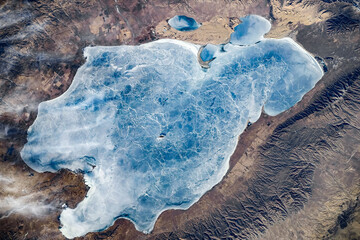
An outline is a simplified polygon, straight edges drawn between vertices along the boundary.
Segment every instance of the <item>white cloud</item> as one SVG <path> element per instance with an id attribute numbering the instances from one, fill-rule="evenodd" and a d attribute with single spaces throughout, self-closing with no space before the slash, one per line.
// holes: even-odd
<path id="1" fill-rule="evenodd" d="M 0 212 L 3 216 L 0 218 L 5 218 L 9 216 L 14 213 L 22 214 L 27 216 L 31 215 L 39 217 L 46 215 L 49 211 L 53 210 L 54 208 L 55 207 L 50 204 L 45 204 L 44 202 L 36 200 L 36 195 L 34 198 L 34 194 L 30 194 L 32 195 L 27 195 L 19 197 L 9 197 L 1 198 L 0 201 Z"/>
<path id="2" fill-rule="evenodd" d="M 0 174 L 0 188 L 1 192 L 0 197 L 0 215 L 0 219 L 8 217 L 12 214 L 16 213 L 28 216 L 35 216 L 39 217 L 47 215 L 50 211 L 55 209 L 55 206 L 51 203 L 46 203 L 44 197 L 39 193 L 33 193 L 29 194 L 27 188 L 24 184 L 23 179 L 16 179 L 5 176 Z"/>

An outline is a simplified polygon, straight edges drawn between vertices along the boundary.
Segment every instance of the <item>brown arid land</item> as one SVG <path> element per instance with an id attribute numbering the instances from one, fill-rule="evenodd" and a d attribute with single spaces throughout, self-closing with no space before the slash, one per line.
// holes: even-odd
<path id="1" fill-rule="evenodd" d="M 230 167 L 224 179 L 187 210 L 168 210 L 161 214 L 152 233 L 146 235 L 137 231 L 129 220 L 119 219 L 110 227 L 102 232 L 90 233 L 80 239 L 360 239 L 360 15 L 359 2 L 355 0 L 298 0 L 205 1 L 183 0 L 116 0 L 38 1 L 0 0 L 0 222 L 0 239 L 65 239 L 59 230 L 59 216 L 65 204 L 73 208 L 85 197 L 87 190 L 82 174 L 63 170 L 56 173 L 37 173 L 25 165 L 19 153 L 26 142 L 26 132 L 36 117 L 38 103 L 60 96 L 69 87 L 78 68 L 83 64 L 82 49 L 90 45 L 104 45 L 139 44 L 162 38 L 174 38 L 201 44 L 226 42 L 234 28 L 239 22 L 238 18 L 250 14 L 258 14 L 272 21 L 272 28 L 266 37 L 276 38 L 291 37 L 317 58 L 326 72 L 324 76 L 310 92 L 294 107 L 274 117 L 264 114 L 239 137 L 238 145 L 230 161 Z M 196 31 L 183 33 L 171 29 L 165 21 L 173 16 L 182 14 L 193 17 L 204 25 Z"/>

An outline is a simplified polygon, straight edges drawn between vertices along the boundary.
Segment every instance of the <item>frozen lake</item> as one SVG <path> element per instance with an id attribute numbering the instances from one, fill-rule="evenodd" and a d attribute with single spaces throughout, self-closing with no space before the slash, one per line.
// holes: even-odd
<path id="1" fill-rule="evenodd" d="M 195 20 L 195 19 L 182 15 L 177 15 L 168 20 L 169 25 L 179 31 L 192 31 L 197 29 L 202 25 Z"/>
<path id="2" fill-rule="evenodd" d="M 88 47 L 83 51 L 87 61 L 78 71 L 69 89 L 60 97 L 40 104 L 37 118 L 28 131 L 28 141 L 20 155 L 30 167 L 39 172 L 54 171 L 64 168 L 84 172 L 86 183 L 90 188 L 86 198 L 74 209 L 66 208 L 61 215 L 62 233 L 69 238 L 80 236 L 92 231 L 99 231 L 109 226 L 119 217 L 130 219 L 137 229 L 146 233 L 151 231 L 158 216 L 163 210 L 178 208 L 185 209 L 189 207 L 223 178 L 228 168 L 230 158 L 236 146 L 238 138 L 245 128 L 248 121 L 254 122 L 260 117 L 262 106 L 269 115 L 276 115 L 288 109 L 300 100 L 324 74 L 315 59 L 291 39 L 264 39 L 262 35 L 245 42 L 239 36 L 235 37 L 219 51 L 218 46 L 210 45 L 203 57 L 211 61 L 209 69 L 205 70 L 198 63 L 197 54 L 201 46 L 176 40 L 161 40 L 137 46 Z M 248 27 L 267 28 L 268 21 L 259 25 L 259 19 L 255 18 L 255 24 L 246 23 Z M 241 33 L 252 32 L 241 27 Z"/>

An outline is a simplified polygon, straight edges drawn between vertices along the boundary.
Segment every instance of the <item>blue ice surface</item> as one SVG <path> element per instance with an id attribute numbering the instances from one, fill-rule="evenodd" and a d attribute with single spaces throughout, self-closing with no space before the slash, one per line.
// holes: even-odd
<path id="1" fill-rule="evenodd" d="M 256 15 L 249 15 L 241 19 L 242 23 L 235 27 L 234 32 L 235 33 L 232 33 L 230 37 L 230 41 L 232 44 L 243 45 L 247 45 L 254 44 L 264 39 L 263 37 L 266 33 L 270 31 L 271 27 L 271 26 L 270 22 L 266 19 L 260 16 Z"/>
<path id="2" fill-rule="evenodd" d="M 210 44 L 207 44 L 202 50 L 200 54 L 201 60 L 205 62 L 208 61 L 209 61 L 215 58 L 217 53 L 220 51 L 221 47 L 222 46 Z"/>
<path id="3" fill-rule="evenodd" d="M 146 233 L 151 231 L 159 214 L 167 209 L 186 209 L 222 179 L 228 168 L 230 157 L 236 146 L 238 138 L 245 128 L 248 120 L 255 122 L 259 117 L 263 106 L 266 113 L 275 115 L 293 106 L 324 74 L 315 59 L 290 38 L 278 39 L 265 39 L 257 44 L 242 46 L 229 43 L 225 46 L 226 50 L 217 54 L 210 68 L 204 71 L 196 60 L 200 46 L 176 40 L 161 40 L 137 46 L 98 47 L 88 47 L 83 51 L 87 62 L 79 68 L 69 89 L 60 97 L 40 104 L 37 118 L 28 131 L 28 141 L 21 152 L 22 159 L 32 168 L 39 172 L 49 171 L 53 172 L 63 168 L 83 171 L 86 183 L 90 188 L 85 199 L 73 209 L 67 208 L 61 214 L 62 233 L 69 238 L 83 235 L 89 232 L 101 230 L 111 225 L 115 219 L 120 217 L 130 219 L 137 229 Z"/>
<path id="4" fill-rule="evenodd" d="M 197 29 L 202 25 L 195 20 L 195 19 L 182 15 L 177 15 L 172 18 L 168 20 L 169 25 L 173 28 L 179 31 L 192 31 Z"/>

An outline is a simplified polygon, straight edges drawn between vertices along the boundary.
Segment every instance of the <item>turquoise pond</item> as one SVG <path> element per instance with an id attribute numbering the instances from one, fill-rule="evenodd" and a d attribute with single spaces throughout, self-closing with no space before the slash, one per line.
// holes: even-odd
<path id="1" fill-rule="evenodd" d="M 201 46 L 177 40 L 160 40 L 136 46 L 96 47 L 85 47 L 86 63 L 79 68 L 69 89 L 60 97 L 40 104 L 37 118 L 28 131 L 28 141 L 21 152 L 21 156 L 30 167 L 39 172 L 54 172 L 63 168 L 84 172 L 85 182 L 90 188 L 85 199 L 74 209 L 65 208 L 60 217 L 62 233 L 69 238 L 81 236 L 89 232 L 102 230 L 113 224 L 118 217 L 130 219 L 138 230 L 147 233 L 151 231 L 159 214 L 167 209 L 185 209 L 189 207 L 223 178 L 229 166 L 229 160 L 236 146 L 239 135 L 243 132 L 249 121 L 254 122 L 259 118 L 262 108 L 270 115 L 277 115 L 293 106 L 310 90 L 323 75 L 322 70 L 314 58 L 291 39 L 267 39 L 262 37 L 270 23 L 262 17 L 249 17 L 244 27 L 238 27 L 242 34 L 233 33 L 231 43 L 219 46 L 210 45 L 203 57 L 211 60 L 209 69 L 203 69 L 198 62 L 198 52 Z M 252 27 L 261 29 L 262 35 L 257 32 Z M 252 33 L 250 40 L 243 37 Z"/>

